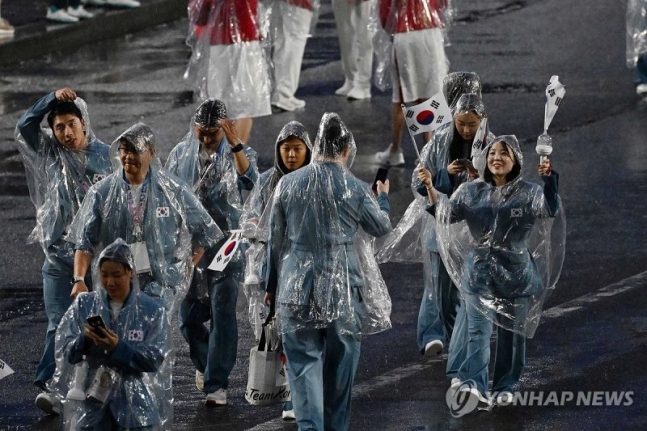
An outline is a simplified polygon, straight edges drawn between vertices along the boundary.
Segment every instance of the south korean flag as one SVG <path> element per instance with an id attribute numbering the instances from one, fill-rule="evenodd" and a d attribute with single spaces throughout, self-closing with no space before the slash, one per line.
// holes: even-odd
<path id="1" fill-rule="evenodd" d="M 169 217 L 170 214 L 169 207 L 157 207 L 156 210 L 156 217 L 159 218 L 165 218 Z"/>
<path id="2" fill-rule="evenodd" d="M 216 256 L 208 267 L 208 269 L 215 271 L 223 271 L 226 267 L 233 257 L 242 239 L 242 235 L 243 229 L 239 230 L 231 230 L 231 235 L 222 247 L 221 247 Z"/>
<path id="3" fill-rule="evenodd" d="M 143 341 L 144 339 L 144 334 L 142 330 L 132 330 L 128 331 L 128 340 L 131 341 Z"/>
<path id="4" fill-rule="evenodd" d="M 565 90 L 564 85 L 559 82 L 559 77 L 555 75 L 551 77 L 549 84 L 546 89 L 545 113 L 544 124 L 544 132 L 546 133 L 551 122 L 565 94 Z"/>
<path id="5" fill-rule="evenodd" d="M 442 91 L 424 102 L 404 109 L 404 114 L 408 129 L 413 136 L 424 132 L 431 132 L 436 130 L 448 123 L 452 121 L 452 114 L 443 94 Z"/>
<path id="6" fill-rule="evenodd" d="M 487 125 L 487 118 L 483 118 L 475 134 L 472 146 L 471 155 L 472 163 L 474 167 L 480 174 L 484 171 L 486 163 L 487 158 L 484 152 L 487 142 L 486 143 L 488 130 Z"/>

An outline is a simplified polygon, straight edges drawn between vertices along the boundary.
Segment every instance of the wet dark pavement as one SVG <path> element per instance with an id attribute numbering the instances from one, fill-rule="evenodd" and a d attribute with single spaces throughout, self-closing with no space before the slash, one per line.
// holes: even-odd
<path id="1" fill-rule="evenodd" d="M 441 361 L 423 365 L 415 344 L 415 325 L 421 293 L 422 265 L 386 264 L 381 268 L 393 299 L 393 330 L 364 338 L 353 404 L 352 430 L 426 430 L 449 429 L 501 430 L 646 429 L 647 302 L 644 293 L 647 282 L 647 142 L 647 104 L 636 99 L 630 71 L 624 66 L 624 9 L 618 4 L 599 4 L 585 8 L 573 0 L 522 1 L 457 1 L 458 19 L 449 34 L 451 70 L 475 70 L 482 78 L 491 127 L 495 134 L 515 133 L 522 143 L 530 180 L 536 180 L 534 144 L 543 122 L 543 92 L 551 75 L 559 75 L 568 92 L 549 130 L 556 144 L 552 160 L 560 175 L 560 189 L 567 215 L 567 249 L 563 273 L 534 339 L 528 341 L 527 367 L 519 389 L 534 392 L 633 391 L 633 403 L 625 406 L 514 406 L 455 419 L 443 400 L 448 386 Z M 181 19 L 155 28 L 63 53 L 0 67 L 0 225 L 3 231 L 0 263 L 0 355 L 17 373 L 0 381 L 0 429 L 58 429 L 58 419 L 45 418 L 32 404 L 37 392 L 30 383 L 42 346 L 46 323 L 42 304 L 40 273 L 42 250 L 24 242 L 34 224 L 34 210 L 27 195 L 22 166 L 13 142 L 13 130 L 20 114 L 42 94 L 69 85 L 87 99 L 94 132 L 107 143 L 136 121 L 144 121 L 156 130 L 161 160 L 187 131 L 195 106 L 190 83 L 181 80 L 189 52 L 184 43 L 186 21 Z M 285 123 L 295 118 L 305 124 L 313 137 L 323 112 L 338 111 L 358 140 L 358 156 L 352 169 L 360 178 L 371 180 L 377 167 L 369 163 L 373 152 L 384 149 L 390 140 L 390 92 L 374 91 L 371 101 L 349 102 L 332 94 L 342 83 L 337 42 L 329 6 L 324 5 L 316 34 L 308 43 L 298 96 L 307 101 L 306 109 L 256 119 L 250 143 L 259 153 L 261 170 L 271 167 L 274 137 Z M 229 407 L 207 410 L 193 384 L 194 374 L 184 340 L 175 332 L 178 360 L 174 373 L 176 429 L 297 429 L 280 421 L 280 407 L 250 407 L 243 398 L 251 336 L 241 292 L 238 309 L 240 334 L 238 361 L 230 380 Z M 403 142 L 407 166 L 390 170 L 392 217 L 396 223 L 412 198 L 409 182 L 416 156 L 407 138 Z"/>

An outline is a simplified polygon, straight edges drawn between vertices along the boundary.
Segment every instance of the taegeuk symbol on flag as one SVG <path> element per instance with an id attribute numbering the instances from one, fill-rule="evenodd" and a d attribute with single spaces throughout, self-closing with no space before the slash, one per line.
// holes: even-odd
<path id="1" fill-rule="evenodd" d="M 211 263 L 207 268 L 214 271 L 223 271 L 234 255 L 242 238 L 243 229 L 238 230 L 231 230 L 231 235 L 220 249 Z"/>
<path id="2" fill-rule="evenodd" d="M 405 108 L 405 119 L 409 130 L 412 135 L 421 133 L 434 131 L 446 124 L 452 121 L 452 115 L 449 107 L 442 92 L 440 92 L 431 98 L 419 104 Z"/>

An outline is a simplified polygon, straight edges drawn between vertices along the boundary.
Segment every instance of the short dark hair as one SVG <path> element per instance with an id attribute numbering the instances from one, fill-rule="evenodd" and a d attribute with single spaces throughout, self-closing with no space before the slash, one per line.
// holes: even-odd
<path id="1" fill-rule="evenodd" d="M 496 141 L 501 143 L 508 152 L 513 155 L 514 159 L 514 164 L 512 169 L 506 176 L 506 182 L 509 182 L 514 179 L 520 174 L 521 170 L 521 166 L 517 156 L 511 147 L 504 141 Z M 493 179 L 493 175 L 486 163 L 483 176 L 485 181 L 490 184 L 494 184 Z M 491 145 L 488 149 L 488 154 L 491 147 Z"/>
<path id="2" fill-rule="evenodd" d="M 101 269 L 103 264 L 106 262 L 114 262 L 119 264 L 125 269 L 123 270 L 132 271 L 132 268 L 126 263 L 116 259 L 108 257 L 105 257 L 100 259 L 99 264 L 99 269 Z"/>
<path id="3" fill-rule="evenodd" d="M 79 107 L 75 103 L 71 101 L 59 101 L 49 113 L 47 117 L 47 121 L 51 129 L 53 130 L 53 125 L 55 117 L 60 115 L 64 115 L 71 114 L 76 116 L 83 121 L 83 116 L 81 111 Z"/>
<path id="4" fill-rule="evenodd" d="M 227 118 L 227 112 L 225 104 L 221 101 L 216 99 L 208 99 L 202 103 L 197 109 L 195 115 L 195 122 L 200 125 L 206 128 L 219 127 L 218 120 Z"/>

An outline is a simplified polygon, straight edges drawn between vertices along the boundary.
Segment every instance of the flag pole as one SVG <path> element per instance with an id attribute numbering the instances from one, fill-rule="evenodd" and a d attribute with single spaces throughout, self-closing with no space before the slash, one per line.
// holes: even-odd
<path id="1" fill-rule="evenodd" d="M 403 114 L 403 118 L 405 119 L 404 123 L 411 139 L 416 153 L 418 158 L 419 162 L 421 162 L 421 158 L 419 150 L 418 150 L 416 142 L 414 136 L 408 126 L 406 119 L 406 109 L 404 103 L 401 103 L 401 107 Z"/>

